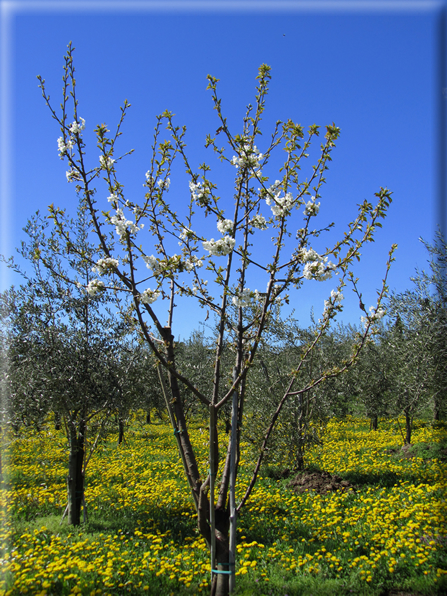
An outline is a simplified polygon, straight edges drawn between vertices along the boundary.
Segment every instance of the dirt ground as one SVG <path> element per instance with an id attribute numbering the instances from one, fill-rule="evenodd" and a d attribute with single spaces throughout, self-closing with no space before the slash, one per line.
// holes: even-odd
<path id="1" fill-rule="evenodd" d="M 326 494 L 326 493 L 339 490 L 344 491 L 355 491 L 356 487 L 352 484 L 336 475 L 331 474 L 327 472 L 307 472 L 305 471 L 298 474 L 289 482 L 289 487 L 298 493 L 302 493 L 308 490 L 312 490 L 320 494 Z"/>

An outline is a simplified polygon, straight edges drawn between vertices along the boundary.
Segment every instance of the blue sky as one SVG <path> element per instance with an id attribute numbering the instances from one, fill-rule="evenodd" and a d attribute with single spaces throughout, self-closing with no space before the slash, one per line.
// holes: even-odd
<path id="1" fill-rule="evenodd" d="M 427 254 L 418 237 L 432 241 L 438 218 L 436 179 L 436 69 L 437 59 L 436 28 L 439 3 L 377 2 L 373 11 L 369 2 L 321 3 L 252 3 L 212 2 L 191 4 L 131 2 L 34 2 L 2 3 L 2 235 L 1 252 L 9 256 L 25 237 L 22 229 L 35 210 L 45 211 L 50 203 L 63 207 L 76 205 L 75 189 L 65 181 L 66 164 L 58 159 L 57 142 L 60 132 L 41 96 L 36 75 L 44 77 L 55 108 L 61 99 L 63 57 L 69 41 L 73 41 L 80 115 L 86 120 L 87 157 L 94 166 L 99 158 L 92 129 L 104 121 L 112 128 L 118 121 L 124 98 L 132 104 L 119 145 L 123 152 L 135 149 L 122 168 L 122 180 L 130 197 L 142 196 L 156 115 L 167 109 L 175 113 L 177 123 L 188 127 L 186 139 L 192 166 L 210 160 L 218 183 L 227 189 L 229 169 L 219 169 L 210 151 L 204 149 L 205 136 L 219 126 L 207 87 L 207 73 L 221 79 L 218 88 L 223 108 L 234 134 L 240 132 L 247 103 L 254 103 L 256 69 L 264 62 L 272 67 L 272 78 L 262 130 L 267 141 L 275 121 L 291 119 L 305 126 L 335 124 L 342 130 L 322 192 L 319 224 L 325 225 L 334 220 L 339 236 L 356 213 L 356 205 L 366 199 L 372 202 L 381 185 L 393 191 L 393 203 L 374 244 L 365 248 L 361 265 L 356 269 L 366 305 L 373 304 L 385 270 L 386 257 L 392 242 L 399 245 L 389 279 L 390 287 L 400 292 L 409 287 L 415 267 L 425 267 Z M 296 317 L 307 326 L 312 305 L 318 318 L 334 283 L 310 281 L 293 301 Z M 192 306 L 174 328 L 175 336 L 187 337 L 203 318 L 204 312 Z M 359 322 L 358 301 L 347 289 L 343 322 Z M 173 178 L 169 198 L 181 210 L 184 194 Z M 2 290 L 21 281 L 2 267 Z M 210 223 L 208 236 L 219 237 L 214 223 Z M 103 187 L 98 195 L 106 204 L 107 191 Z"/>

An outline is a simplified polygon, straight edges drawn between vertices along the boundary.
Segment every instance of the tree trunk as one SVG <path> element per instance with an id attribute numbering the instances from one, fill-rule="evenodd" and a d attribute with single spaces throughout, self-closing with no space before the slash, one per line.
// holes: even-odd
<path id="1" fill-rule="evenodd" d="M 296 398 L 295 419 L 295 430 L 297 439 L 295 463 L 295 470 L 300 471 L 304 469 L 304 462 L 305 440 L 306 431 L 305 427 L 306 419 L 306 415 L 305 406 L 302 393 Z"/>
<path id="2" fill-rule="evenodd" d="M 56 411 L 54 411 L 54 429 L 57 431 L 61 429 L 61 417 L 60 412 Z"/>
<path id="3" fill-rule="evenodd" d="M 411 416 L 408 408 L 405 408 L 405 412 L 406 428 L 406 434 L 405 443 L 407 444 L 411 444 L 412 423 Z"/>
<path id="4" fill-rule="evenodd" d="M 84 454 L 85 432 L 85 422 L 82 418 L 79 424 L 79 430 L 77 430 L 74 422 L 70 422 L 70 442 L 69 465 L 67 485 L 68 493 L 68 506 L 69 510 L 68 515 L 69 523 L 75 526 L 80 525 L 81 510 L 84 494 L 84 479 L 83 470 Z"/>
<path id="5" fill-rule="evenodd" d="M 215 570 L 224 573 L 212 573 L 211 596 L 229 596 L 229 518 L 229 512 L 216 507 L 215 512 L 215 531 L 216 553 Z"/>
<path id="6" fill-rule="evenodd" d="M 168 376 L 170 389 L 172 400 L 165 403 L 169 412 L 170 408 L 174 414 L 177 430 L 175 433 L 182 456 L 183 465 L 197 510 L 200 490 L 200 476 L 194 450 L 188 432 L 179 388 L 177 378 L 168 369 Z M 165 341 L 168 361 L 170 361 L 175 369 L 175 356 L 173 344 L 174 338 L 169 327 L 163 327 L 162 337 Z M 160 371 L 160 380 L 163 387 L 163 378 Z"/>
<path id="7" fill-rule="evenodd" d="M 119 427 L 118 444 L 119 446 L 122 442 L 124 437 L 124 422 L 121 417 L 119 417 L 118 422 Z"/>
<path id="8" fill-rule="evenodd" d="M 146 424 L 151 424 L 151 415 L 150 410 L 148 410 L 146 416 Z"/>
<path id="9" fill-rule="evenodd" d="M 441 391 L 435 393 L 433 397 L 433 422 L 437 422 L 445 418 L 445 406 L 440 395 L 442 395 Z"/>
<path id="10" fill-rule="evenodd" d="M 370 419 L 370 430 L 372 430 L 377 431 L 378 427 L 378 417 L 377 415 L 373 415 Z"/>
<path id="11" fill-rule="evenodd" d="M 303 455 L 304 447 L 302 443 L 301 444 L 301 439 L 299 439 L 299 444 L 297 450 L 297 454 L 295 459 L 295 463 L 294 470 L 296 471 L 300 471 L 304 470 L 304 453 Z"/>

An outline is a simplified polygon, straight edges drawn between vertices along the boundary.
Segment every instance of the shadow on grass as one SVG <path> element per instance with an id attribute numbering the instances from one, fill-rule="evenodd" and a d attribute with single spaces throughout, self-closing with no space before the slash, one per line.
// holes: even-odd
<path id="1" fill-rule="evenodd" d="M 401 482 L 402 480 L 414 482 L 419 482 L 420 480 L 416 475 L 406 472 L 404 478 L 402 474 L 399 474 L 390 470 L 377 473 L 372 472 L 368 473 L 358 471 L 340 472 L 332 473 L 360 488 L 366 486 L 373 485 L 376 487 L 384 487 L 389 488 Z M 306 470 L 302 473 L 310 474 L 315 472 L 320 473 L 327 471 L 314 464 L 306 468 Z M 290 481 L 298 472 L 294 472 L 288 480 L 284 481 L 287 488 Z"/>
<path id="2" fill-rule="evenodd" d="M 175 543 L 182 544 L 186 537 L 193 538 L 197 537 L 196 529 L 197 525 L 195 517 L 185 515 L 189 510 L 174 512 L 166 508 L 162 507 L 146 511 L 128 511 L 124 513 L 113 511 L 106 514 L 102 511 L 98 512 L 88 512 L 88 520 L 83 523 L 83 514 L 81 510 L 81 524 L 76 527 L 69 524 L 66 516 L 62 519 L 62 511 L 29 516 L 14 516 L 14 533 L 17 537 L 25 533 L 31 533 L 35 530 L 40 530 L 44 525 L 47 529 L 49 534 L 64 536 L 82 533 L 92 536 L 99 534 L 113 535 L 122 533 L 134 536 L 135 529 L 145 533 L 169 533 L 170 537 Z"/>
<path id="3" fill-rule="evenodd" d="M 355 575 L 348 577 L 336 579 L 323 579 L 315 577 L 291 575 L 283 571 L 270 574 L 268 582 L 259 578 L 254 578 L 247 576 L 237 577 L 235 596 L 447 596 L 447 582 L 442 578 L 436 585 L 424 578 L 413 577 L 397 583 L 391 580 L 390 585 L 386 582 L 381 585 L 367 585 Z"/>
<path id="4" fill-rule="evenodd" d="M 130 512 L 120 515 L 119 513 L 112 516 L 96 515 L 92 516 L 85 526 L 86 531 L 99 532 L 116 533 L 120 531 L 132 533 L 136 530 L 142 531 L 144 533 L 170 533 L 171 539 L 177 542 L 182 543 L 186 537 L 196 537 L 196 532 L 197 524 L 195 516 L 183 515 L 190 511 L 180 511 L 175 513 L 165 508 L 161 507 L 156 510 Z"/>
<path id="5" fill-rule="evenodd" d="M 376 487 L 381 487 L 390 488 L 400 483 L 403 479 L 403 477 L 395 472 L 391 471 L 385 471 L 378 473 L 367 473 L 355 471 L 341 473 L 340 475 L 344 479 L 359 487 L 373 485 Z M 405 479 L 413 482 L 417 481 L 416 475 L 414 478 L 410 475 L 405 475 Z"/>

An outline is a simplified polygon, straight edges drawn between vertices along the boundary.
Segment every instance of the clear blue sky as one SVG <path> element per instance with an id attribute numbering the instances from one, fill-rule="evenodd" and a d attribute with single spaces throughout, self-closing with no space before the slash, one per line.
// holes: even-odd
<path id="1" fill-rule="evenodd" d="M 368 198 L 371 202 L 381 186 L 393 190 L 393 204 L 374 244 L 365 249 L 361 266 L 357 269 L 365 304 L 372 304 L 384 273 L 387 254 L 392 242 L 399 246 L 389 280 L 391 287 L 401 292 L 410 286 L 415 267 L 425 267 L 427 254 L 418 237 L 432 241 L 437 222 L 436 171 L 436 3 L 401 3 L 388 2 L 396 8 L 369 10 L 370 2 L 322 3 L 293 4 L 253 4 L 224 2 L 191 3 L 99 2 L 22 2 L 2 3 L 2 237 L 1 252 L 8 256 L 26 235 L 21 231 L 29 216 L 53 203 L 63 208 L 76 202 L 73 186 L 66 183 L 66 164 L 58 159 L 57 138 L 61 135 L 41 96 L 36 75 L 44 77 L 55 108 L 61 99 L 63 57 L 69 40 L 74 43 L 80 115 L 86 120 L 87 159 L 97 166 L 98 154 L 92 129 L 104 121 L 111 127 L 117 123 L 125 97 L 132 105 L 121 139 L 121 150 L 136 149 L 122 170 L 122 180 L 131 196 L 143 195 L 144 174 L 148 168 L 155 116 L 167 108 L 176 114 L 177 123 L 188 127 L 186 140 L 193 167 L 213 156 L 203 148 L 206 133 L 213 133 L 218 125 L 206 79 L 208 73 L 220 78 L 219 92 L 224 110 L 234 134 L 240 131 L 246 104 L 254 102 L 256 69 L 264 62 L 272 67 L 272 80 L 262 130 L 267 141 L 274 121 L 291 119 L 305 126 L 335 123 L 342 130 L 322 192 L 319 224 L 334 222 L 340 235 L 344 230 L 343 223 L 353 219 L 357 204 Z M 324 301 L 334 284 L 310 281 L 294 302 L 295 316 L 307 326 L 312 305 L 319 317 Z M 174 328 L 175 336 L 185 337 L 203 318 L 203 311 L 193 308 Z M 347 289 L 343 321 L 359 322 L 358 300 Z M 2 290 L 21 281 L 2 267 Z M 182 194 L 174 187 L 169 198 L 181 208 Z M 220 236 L 212 222 L 208 236 Z M 106 188 L 100 191 L 106 206 Z"/>

